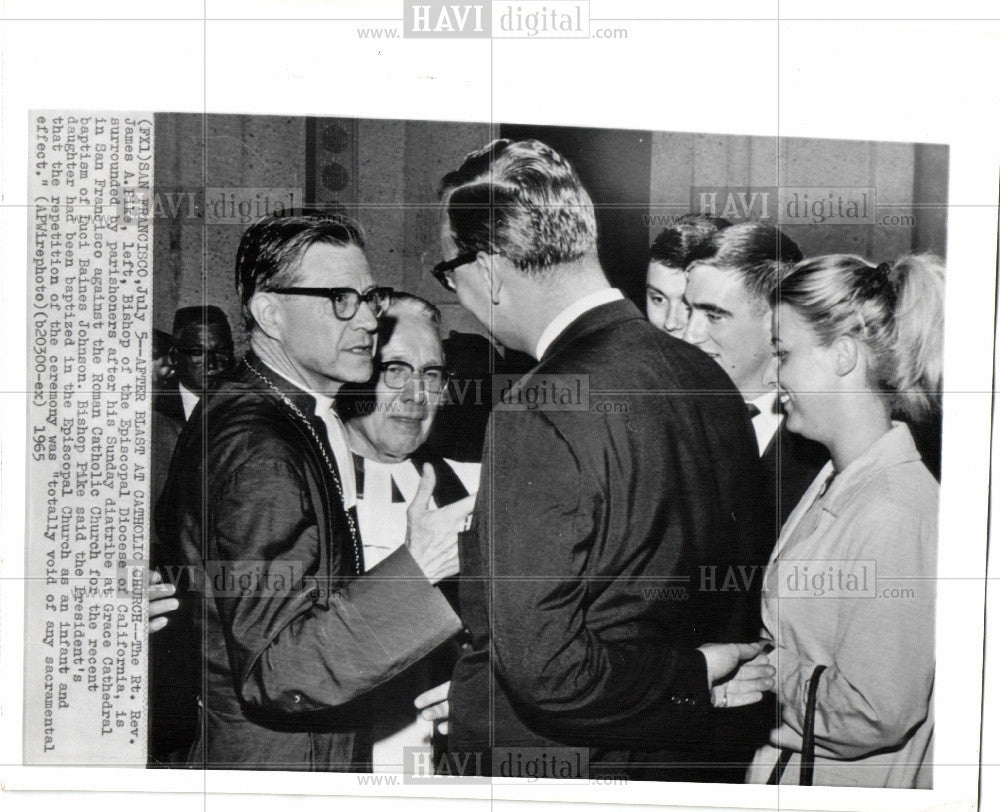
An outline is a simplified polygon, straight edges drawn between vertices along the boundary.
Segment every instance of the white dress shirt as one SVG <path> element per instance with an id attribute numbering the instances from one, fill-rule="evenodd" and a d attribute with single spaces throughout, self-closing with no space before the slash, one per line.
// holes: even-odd
<path id="1" fill-rule="evenodd" d="M 536 360 L 541 360 L 545 352 L 555 340 L 572 322 L 585 313 L 602 305 L 624 299 L 623 295 L 619 289 L 609 287 L 594 292 L 579 299 L 561 311 L 544 329 L 538 341 L 535 354 Z"/>
<path id="2" fill-rule="evenodd" d="M 763 455 L 782 422 L 784 415 L 781 410 L 776 390 L 760 396 L 749 403 L 757 407 L 760 413 L 752 418 L 752 423 L 758 444 L 759 454 Z"/>
<path id="3" fill-rule="evenodd" d="M 356 506 L 357 501 L 355 476 L 352 456 L 346 432 L 333 406 L 334 400 L 328 396 L 313 392 L 309 392 L 316 400 L 315 415 L 324 421 L 326 426 L 329 443 L 334 453 L 336 465 L 340 476 L 345 510 Z"/>
<path id="4" fill-rule="evenodd" d="M 262 359 L 263 364 L 284 379 L 309 393 L 316 401 L 315 415 L 324 421 L 327 431 L 327 439 L 334 453 L 334 461 L 340 478 L 345 510 L 355 507 L 357 501 L 355 476 L 352 457 L 346 432 L 333 407 L 334 398 L 311 391 L 303 382 L 288 377 Z"/>

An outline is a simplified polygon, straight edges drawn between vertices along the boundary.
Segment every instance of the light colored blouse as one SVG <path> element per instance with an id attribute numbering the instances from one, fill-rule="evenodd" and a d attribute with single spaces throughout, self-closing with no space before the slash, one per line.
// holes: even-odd
<path id="1" fill-rule="evenodd" d="M 835 477 L 831 462 L 819 474 L 785 524 L 765 574 L 761 609 L 766 633 L 777 645 L 770 659 L 777 670 L 776 688 L 782 721 L 756 755 L 746 777 L 749 783 L 766 783 L 782 747 L 795 751 L 780 783 L 798 783 L 803 724 L 808 682 L 817 663 L 828 666 L 819 679 L 815 725 L 816 752 L 814 785 L 923 788 L 931 787 L 933 725 L 934 619 L 939 486 L 922 462 L 906 424 L 893 422 L 893 428 Z"/>

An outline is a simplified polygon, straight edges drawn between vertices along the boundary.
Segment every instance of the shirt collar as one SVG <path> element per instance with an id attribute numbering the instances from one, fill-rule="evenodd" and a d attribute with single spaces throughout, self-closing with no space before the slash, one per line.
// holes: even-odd
<path id="1" fill-rule="evenodd" d="M 277 370 L 264 359 L 257 356 L 257 360 L 270 371 L 295 387 L 309 395 L 315 402 L 314 414 L 321 417 L 332 408 L 334 401 L 332 397 L 312 391 L 301 381 L 287 376 Z"/>
<path id="2" fill-rule="evenodd" d="M 306 391 L 316 400 L 316 405 L 315 414 L 321 417 L 333 408 L 334 400 L 332 397 L 307 390 Z"/>
<path id="3" fill-rule="evenodd" d="M 922 460 L 921 456 L 915 445 L 909 428 L 904 422 L 892 421 L 892 428 L 873 443 L 866 452 L 852 462 L 832 480 L 823 500 L 823 509 L 837 516 L 844 506 L 851 501 L 855 493 L 880 472 L 900 464 Z"/>
<path id="4" fill-rule="evenodd" d="M 783 419 L 783 414 L 779 407 L 778 393 L 775 391 L 767 392 L 751 401 L 748 402 L 758 408 L 759 412 L 751 421 L 757 441 L 759 454 L 763 455 L 773 438 Z"/>
<path id="5" fill-rule="evenodd" d="M 577 300 L 560 312 L 544 329 L 537 343 L 535 354 L 536 360 L 540 360 L 548 348 L 568 326 L 583 314 L 598 307 L 625 298 L 619 289 L 609 287 L 595 291 Z"/>
<path id="6" fill-rule="evenodd" d="M 355 475 L 350 448 L 343 425 L 333 407 L 334 398 L 312 391 L 301 382 L 287 377 L 279 372 L 258 355 L 257 360 L 273 373 L 302 391 L 315 401 L 314 415 L 322 420 L 326 428 L 327 439 L 333 453 L 343 493 L 344 508 L 349 509 L 355 506 L 357 501 Z"/>
<path id="7" fill-rule="evenodd" d="M 178 380 L 178 389 L 180 396 L 184 413 L 185 420 L 189 419 L 200 399 L 199 395 L 191 391 Z"/>
<path id="8" fill-rule="evenodd" d="M 780 410 L 777 408 L 778 400 L 778 395 L 776 391 L 769 391 L 748 402 L 758 408 L 760 415 L 765 415 L 780 414 Z"/>

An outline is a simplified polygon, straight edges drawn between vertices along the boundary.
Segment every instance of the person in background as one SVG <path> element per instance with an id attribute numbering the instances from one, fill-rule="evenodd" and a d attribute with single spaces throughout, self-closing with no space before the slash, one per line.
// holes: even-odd
<path id="1" fill-rule="evenodd" d="M 406 542 L 407 508 L 416 500 L 431 508 L 452 504 L 478 490 L 479 464 L 446 460 L 424 447 L 449 378 L 439 332 L 440 313 L 431 303 L 410 294 L 394 292 L 380 321 L 374 379 L 365 385 L 344 387 L 336 400 L 354 457 L 358 515 L 366 569 L 370 569 Z M 380 688 L 372 703 L 377 709 L 373 763 L 374 771 L 398 771 L 404 757 L 404 748 L 441 744 L 433 722 L 447 716 L 446 687 L 458 652 L 455 639 Z M 457 608 L 457 582 L 447 578 L 438 585 L 453 606 Z M 413 703 L 418 697 L 436 689 L 419 708 Z M 421 490 L 421 474 L 427 468 L 429 486 Z"/>
<path id="2" fill-rule="evenodd" d="M 761 457 L 765 498 L 762 506 L 771 529 L 766 548 L 760 551 L 758 563 L 762 568 L 786 518 L 829 456 L 822 446 L 788 431 L 774 385 L 764 382 L 764 374 L 771 359 L 771 308 L 768 297 L 783 272 L 803 257 L 797 245 L 782 232 L 763 222 L 747 221 L 719 230 L 694 253 L 689 265 L 685 300 L 691 309 L 683 339 L 705 351 L 725 370 L 741 393 L 749 411 Z"/>
<path id="3" fill-rule="evenodd" d="M 152 351 L 152 366 L 151 389 L 153 393 L 166 389 L 174 379 L 175 371 L 171 361 L 170 354 L 173 347 L 173 337 L 167 332 L 153 328 Z"/>
<path id="4" fill-rule="evenodd" d="M 755 516 L 761 484 L 738 473 L 758 463 L 749 419 L 733 384 L 705 355 L 655 329 L 608 281 L 598 259 L 594 205 L 569 162 L 544 143 L 501 139 L 470 155 L 442 180 L 442 261 L 434 273 L 502 344 L 540 361 L 517 390 L 536 403 L 551 381 L 588 383 L 591 398 L 570 410 L 551 404 L 538 408 L 494 407 L 487 427 L 482 476 L 471 530 L 460 535 L 462 619 L 471 636 L 455 669 L 450 691 L 449 751 L 462 771 L 531 776 L 534 766 L 503 762 L 511 747 L 587 746 L 591 776 L 610 774 L 664 780 L 732 780 L 730 732 L 704 726 L 715 705 L 758 702 L 762 690 L 725 693 L 724 677 L 757 653 L 758 609 L 745 594 L 690 588 L 687 602 L 649 588 L 696 576 L 700 567 L 742 562 L 760 544 Z M 767 666 L 760 668 L 758 689 L 769 683 Z"/>
<path id="5" fill-rule="evenodd" d="M 715 232 L 732 224 L 728 220 L 701 214 L 687 214 L 679 218 L 670 226 L 662 230 L 657 236 L 650 247 L 646 281 L 646 312 L 648 320 L 654 325 L 677 338 L 682 338 L 688 321 L 688 306 L 684 298 L 687 281 L 686 270 L 693 257 L 704 251 Z"/>
<path id="6" fill-rule="evenodd" d="M 504 347 L 479 334 L 452 331 L 442 341 L 450 372 L 448 388 L 440 404 L 438 416 L 427 439 L 427 448 L 450 460 L 479 464 L 482 451 L 489 414 L 501 395 L 503 385 L 493 386 L 494 381 L 506 380 L 511 376 L 518 378 L 534 368 L 535 360 L 526 354 Z"/>
<path id="7" fill-rule="evenodd" d="M 752 782 L 799 783 L 807 689 L 815 683 L 815 784 L 834 786 L 930 788 L 933 738 L 934 624 L 939 486 L 922 461 L 907 425 L 894 418 L 919 419 L 940 408 L 942 369 L 944 265 L 931 255 L 907 256 L 878 266 L 852 255 L 815 257 L 797 265 L 773 292 L 774 357 L 767 379 L 779 387 L 789 429 L 824 445 L 831 456 L 785 524 L 766 573 L 763 606 L 764 631 L 776 648 L 756 660 L 774 665 L 780 722 L 755 758 L 747 777 Z"/>
<path id="8" fill-rule="evenodd" d="M 171 363 L 176 373 L 177 393 L 185 421 L 189 418 L 199 399 L 234 363 L 234 346 L 229 322 L 224 312 L 216 305 L 181 307 L 175 314 L 173 325 L 173 346 L 171 352 Z"/>
<path id="9" fill-rule="evenodd" d="M 151 504 L 155 505 L 166 479 L 174 446 L 185 421 L 183 407 L 179 394 L 173 357 L 174 347 L 172 335 L 154 328 L 153 333 L 150 389 L 152 406 L 150 427 L 152 444 L 151 459 Z"/>
<path id="10" fill-rule="evenodd" d="M 172 335 L 154 329 L 153 358 L 154 379 L 152 392 L 150 505 L 155 507 L 167 480 L 172 455 L 187 420 L 204 392 L 232 365 L 234 350 L 229 322 L 221 309 L 215 306 L 181 308 L 175 312 Z M 169 619 L 160 616 L 151 622 L 151 628 L 162 629 L 151 641 L 149 647 L 150 688 L 148 753 L 151 765 L 175 763 L 182 760 L 194 740 L 197 727 L 197 695 L 202 684 L 198 640 L 195 633 L 192 602 L 186 600 L 173 611 Z M 155 526 L 151 528 L 150 567 L 162 580 L 150 590 L 161 591 L 169 588 L 186 596 L 191 587 L 180 546 L 175 538 L 159 536 Z"/>

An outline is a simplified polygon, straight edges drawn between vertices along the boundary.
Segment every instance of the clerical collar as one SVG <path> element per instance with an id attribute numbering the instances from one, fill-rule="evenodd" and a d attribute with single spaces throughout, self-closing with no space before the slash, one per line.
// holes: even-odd
<path id="1" fill-rule="evenodd" d="M 355 479 L 350 448 L 346 432 L 333 406 L 335 398 L 313 391 L 300 381 L 293 379 L 277 370 L 261 357 L 260 362 L 273 372 L 308 393 L 315 401 L 315 415 L 323 421 L 327 429 L 327 438 L 334 455 L 343 490 L 344 505 L 348 509 L 355 506 L 357 500 Z"/>

